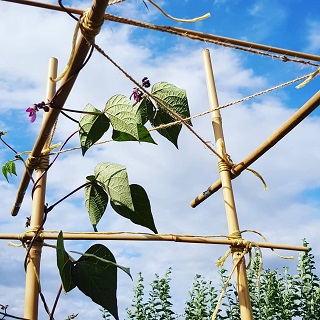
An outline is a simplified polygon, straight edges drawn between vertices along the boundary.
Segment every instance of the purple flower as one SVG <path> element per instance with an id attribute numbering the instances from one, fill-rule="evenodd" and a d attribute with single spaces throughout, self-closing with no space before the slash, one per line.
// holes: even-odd
<path id="1" fill-rule="evenodd" d="M 134 88 L 132 93 L 130 97 L 130 100 L 132 96 L 136 103 L 140 102 L 142 100 L 143 96 L 144 93 L 138 88 Z M 149 88 L 150 86 L 150 82 L 148 78 L 146 77 L 145 76 L 142 80 L 142 86 L 146 88 Z"/>
<path id="2" fill-rule="evenodd" d="M 37 109 L 36 105 L 32 106 L 34 107 L 30 107 L 26 109 L 26 112 L 29 112 L 30 122 L 34 122 L 36 119 L 36 112 L 38 111 L 38 107 Z"/>
<path id="3" fill-rule="evenodd" d="M 142 100 L 143 92 L 138 88 L 134 88 L 134 89 L 130 97 L 130 98 L 133 97 L 136 102 L 137 103 Z"/>

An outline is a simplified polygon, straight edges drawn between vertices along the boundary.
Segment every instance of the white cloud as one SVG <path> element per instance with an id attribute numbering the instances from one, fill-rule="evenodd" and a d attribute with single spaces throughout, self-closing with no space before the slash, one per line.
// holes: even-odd
<path id="1" fill-rule="evenodd" d="M 319 36 L 320 22 L 318 21 L 310 21 L 308 25 L 308 33 L 307 38 L 309 45 L 308 43 L 307 50 L 308 52 L 312 52 L 317 53 L 320 49 L 320 34 Z"/>
<path id="2" fill-rule="evenodd" d="M 188 203 L 217 179 L 216 158 L 184 127 L 179 142 L 179 150 L 155 132 L 151 133 L 159 145 L 113 142 L 90 149 L 83 159 L 80 150 L 61 155 L 49 172 L 47 201 L 50 205 L 79 185 L 90 175 L 98 162 L 113 162 L 126 165 L 130 182 L 142 185 L 148 193 L 157 227 L 160 233 L 200 234 L 227 234 L 227 228 L 221 190 L 193 210 Z M 319 188 L 319 158 L 314 149 L 318 142 L 319 131 L 318 118 L 314 117 L 307 120 L 271 151 L 251 166 L 265 178 L 270 189 L 264 192 L 260 181 L 249 172 L 245 172 L 234 181 L 234 189 L 241 228 L 261 231 L 273 242 L 299 245 L 305 235 L 314 247 L 317 243 L 319 218 L 317 205 L 313 202 L 303 202 L 300 197 L 307 188 Z M 1 77 L 7 81 L 1 87 L 1 102 L 13 108 L 43 100 L 48 58 L 53 55 L 59 57 L 59 70 L 63 69 L 70 51 L 70 42 L 74 25 L 72 20 L 62 13 L 50 13 L 35 9 L 1 4 L 5 8 L 3 17 L 7 23 L 22 16 L 19 22 L 20 26 L 10 39 L 5 31 L 0 31 L 1 42 L 8 43 L 7 50 L 0 62 Z M 207 97 L 200 46 L 178 40 L 174 47 L 168 48 L 160 55 L 153 55 L 153 48 L 130 40 L 134 31 L 129 27 L 109 28 L 107 24 L 97 39 L 97 43 L 128 72 L 137 79 L 148 76 L 152 82 L 167 81 L 186 89 L 192 115 L 208 110 Z M 173 267 L 172 281 L 174 296 L 178 305 L 184 298 L 196 272 L 216 280 L 217 274 L 214 263 L 228 248 L 221 246 L 159 242 L 104 241 L 121 264 L 131 268 L 134 277 L 140 270 L 148 283 L 152 281 L 154 273 L 163 274 L 169 266 Z M 235 162 L 239 162 L 269 136 L 294 110 L 288 108 L 281 95 L 273 94 L 222 110 L 222 114 L 228 151 Z M 89 102 L 101 110 L 108 98 L 117 93 L 130 95 L 133 85 L 101 56 L 95 52 L 92 59 L 81 73 L 66 104 L 68 108 L 81 109 Z M 267 87 L 273 81 L 255 73 L 254 67 L 245 67 L 239 55 L 227 49 L 213 49 L 211 53 L 220 103 L 228 102 Z M 6 241 L 1 241 L 1 256 L 9 257 L 1 267 L 2 274 L 7 273 L 6 284 L 1 279 L 1 292 L 6 292 L 0 302 L 9 304 L 13 311 L 21 314 L 23 295 L 23 250 L 7 246 Z M 81 190 L 50 212 L 46 225 L 48 229 L 72 231 L 92 231 L 84 206 L 83 191 Z M 2 219 L 0 227 L 2 232 L 22 232 L 26 216 L 30 214 L 31 202 L 29 190 L 18 217 L 12 218 L 10 212 L 17 186 L 1 182 L 2 199 L 1 206 Z M 57 318 L 65 318 L 67 314 L 81 312 L 80 319 L 98 317 L 97 307 L 88 299 L 75 291 L 62 298 L 58 305 Z M 43 259 L 43 287 L 51 304 L 59 285 L 54 250 L 45 247 Z M 99 231 L 147 231 L 118 216 L 109 206 L 98 227 Z M 207 141 L 214 141 L 210 115 L 192 120 L 195 130 Z M 121 275 L 119 281 L 119 302 L 122 315 L 131 295 L 132 282 L 125 275 Z M 77 127 L 61 116 L 59 120 L 55 141 L 62 141 Z M 67 249 L 85 250 L 93 243 L 73 242 L 66 243 Z M 297 97 L 309 96 L 313 93 L 307 88 L 292 94 L 292 101 Z M 10 289 L 11 264 L 19 275 L 15 280 L 14 289 Z M 11 124 L 11 133 L 21 140 L 25 137 Z M 18 79 L 30 86 L 17 88 L 13 85 Z M 40 120 L 32 126 L 36 137 Z M 74 138 L 69 145 L 78 146 L 78 139 Z M 26 27 L 36 31 L 31 36 Z M 268 258 L 266 263 L 274 263 L 275 259 Z M 291 107 L 300 107 L 292 102 Z M 276 260 L 280 266 L 284 262 Z"/>

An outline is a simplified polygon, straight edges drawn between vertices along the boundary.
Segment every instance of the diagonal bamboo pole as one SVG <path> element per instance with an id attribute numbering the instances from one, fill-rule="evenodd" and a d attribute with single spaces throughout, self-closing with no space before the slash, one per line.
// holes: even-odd
<path id="1" fill-rule="evenodd" d="M 68 71 L 63 80 L 55 101 L 56 106 L 62 107 L 67 99 L 70 92 L 77 77 L 79 70 L 86 58 L 90 48 L 90 46 L 83 35 L 81 35 L 76 48 L 75 57 Z M 50 136 L 51 132 L 60 112 L 59 108 L 50 108 L 50 109 L 33 148 L 29 157 L 33 157 L 37 158 L 40 155 L 46 140 Z M 108 0 L 94 0 L 90 11 L 87 17 L 93 27 L 100 24 L 104 19 L 104 15 L 108 4 Z M 18 191 L 15 203 L 11 213 L 15 217 L 18 213 L 30 180 L 29 173 L 25 169 Z M 31 167 L 29 171 L 31 175 L 33 171 Z"/>
<path id="2" fill-rule="evenodd" d="M 219 110 L 216 110 L 219 105 L 215 86 L 213 73 L 211 63 L 209 50 L 206 49 L 202 52 L 203 56 L 206 79 L 210 108 L 212 111 L 211 116 L 215 139 L 215 143 L 217 147 L 217 151 L 223 159 L 226 154 L 222 124 L 222 119 Z M 239 225 L 236 210 L 231 181 L 231 176 L 230 169 L 226 163 L 219 158 L 218 163 L 221 178 L 228 228 L 229 234 L 235 236 L 242 240 L 239 228 Z M 248 287 L 248 283 L 246 273 L 246 266 L 244 257 L 239 261 L 239 255 L 241 255 L 243 248 L 239 250 L 232 246 L 231 247 L 234 266 L 237 264 L 236 271 L 236 281 L 239 300 L 240 314 L 242 320 L 252 320 L 252 315 L 251 306 Z"/>
<path id="3" fill-rule="evenodd" d="M 168 26 L 161 26 L 116 16 L 109 14 L 105 14 L 105 19 L 111 21 L 131 25 L 137 26 L 157 31 L 169 33 L 184 37 L 188 37 L 195 40 L 210 42 L 217 42 L 253 49 L 264 51 L 270 53 L 275 53 L 283 55 L 283 61 L 286 61 L 286 56 L 304 59 L 308 59 L 312 61 L 320 61 L 320 56 L 302 52 L 260 44 L 227 37 L 199 32 L 192 30 Z M 38 7 L 58 11 L 64 11 L 61 7 L 56 5 L 27 0 L 1 0 L 3 1 Z M 83 10 L 69 7 L 66 7 L 69 12 L 80 15 L 83 13 Z M 114 4 L 110 0 L 109 5 Z"/>
<path id="4" fill-rule="evenodd" d="M 40 284 L 39 280 L 40 274 L 40 265 L 42 246 L 42 241 L 37 240 L 30 250 L 27 262 L 26 275 L 25 303 L 24 306 L 24 317 L 28 319 L 37 320 L 38 318 L 38 304 L 40 288 Z M 35 177 L 36 181 L 39 179 L 35 187 L 33 195 L 32 208 L 30 226 L 30 230 L 36 230 L 42 226 L 44 216 L 45 193 L 47 176 L 45 172 L 45 166 L 40 166 L 36 171 Z M 57 77 L 57 59 L 51 58 L 49 62 L 48 82 L 47 89 L 47 99 L 50 100 L 54 96 L 56 84 L 49 79 Z M 48 147 L 51 141 L 51 137 L 48 137 L 47 141 L 45 141 L 44 148 Z M 44 123 L 48 113 L 44 113 L 43 123 Z"/>
<path id="5" fill-rule="evenodd" d="M 270 149 L 285 136 L 291 131 L 301 122 L 313 111 L 320 105 L 320 91 L 319 91 L 311 98 L 296 112 L 274 133 L 263 143 L 254 151 L 242 161 L 233 168 L 231 177 L 232 179 L 239 175 L 243 171 Z M 194 208 L 201 203 L 209 197 L 215 192 L 221 188 L 221 179 L 219 179 L 209 187 L 206 191 L 202 193 L 190 202 L 190 206 Z"/>

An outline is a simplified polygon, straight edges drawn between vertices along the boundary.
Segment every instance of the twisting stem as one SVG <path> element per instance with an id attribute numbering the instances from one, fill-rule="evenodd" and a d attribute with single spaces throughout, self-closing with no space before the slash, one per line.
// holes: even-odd
<path id="1" fill-rule="evenodd" d="M 50 319 L 48 320 L 54 320 L 54 313 L 57 306 L 58 301 L 60 297 L 62 290 L 62 283 L 60 286 L 55 300 L 54 303 L 51 314 L 50 315 Z"/>
<path id="2" fill-rule="evenodd" d="M 4 316 L 2 319 L 4 319 L 4 317 L 7 317 L 15 319 L 24 320 L 30 320 L 28 319 L 12 315 L 5 312 L 5 313 L 0 311 L 0 314 Z"/>
<path id="3" fill-rule="evenodd" d="M 19 153 L 7 143 L 4 141 L 2 137 L 3 133 L 4 132 L 0 132 L 0 140 L 10 149 L 17 155 Z"/>
<path id="4" fill-rule="evenodd" d="M 87 182 L 83 184 L 75 189 L 71 192 L 69 193 L 65 196 L 49 207 L 47 210 L 48 213 L 57 205 L 63 201 L 76 192 L 81 189 L 91 184 L 91 182 Z"/>

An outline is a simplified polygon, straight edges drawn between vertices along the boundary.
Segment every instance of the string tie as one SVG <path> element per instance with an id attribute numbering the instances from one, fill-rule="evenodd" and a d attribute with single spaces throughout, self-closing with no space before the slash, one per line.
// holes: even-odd
<path id="1" fill-rule="evenodd" d="M 190 23 L 191 22 L 197 22 L 205 19 L 210 17 L 210 13 L 206 13 L 205 15 L 191 19 L 186 19 L 176 18 L 168 14 L 158 5 L 151 0 L 147 0 L 155 7 L 164 15 L 168 18 L 175 21 L 180 22 Z"/>
<path id="2" fill-rule="evenodd" d="M 30 154 L 26 161 L 26 167 L 33 170 L 37 170 L 42 169 L 44 170 L 48 168 L 49 164 L 49 156 L 50 152 L 61 145 L 61 143 L 57 143 L 42 150 L 42 151 L 38 157 L 32 156 Z M 18 155 L 20 156 L 21 154 L 28 153 L 30 152 L 24 152 Z"/>
<path id="3" fill-rule="evenodd" d="M 299 89 L 303 87 L 307 84 L 320 73 L 320 66 L 317 70 L 310 75 L 309 76 L 309 77 L 300 84 L 295 87 L 298 89 Z"/>
<path id="4" fill-rule="evenodd" d="M 80 28 L 82 33 L 84 37 L 90 44 L 95 42 L 94 41 L 95 36 L 99 34 L 102 26 L 104 22 L 104 17 L 98 22 L 96 22 L 92 21 L 90 16 L 89 14 L 91 11 L 91 9 L 87 9 L 89 10 L 84 11 L 80 19 Z"/>

